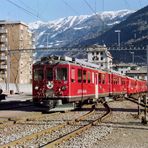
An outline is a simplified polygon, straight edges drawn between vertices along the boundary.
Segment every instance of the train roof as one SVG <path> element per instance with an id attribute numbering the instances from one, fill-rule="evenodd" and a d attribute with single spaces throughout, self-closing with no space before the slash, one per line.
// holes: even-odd
<path id="1" fill-rule="evenodd" d="M 92 69 L 98 70 L 102 73 L 104 73 L 108 72 L 110 74 L 114 74 L 119 76 L 124 77 L 131 79 L 142 81 L 142 80 L 137 79 L 130 77 L 129 77 L 126 75 L 124 75 L 118 72 L 119 71 L 111 70 L 107 70 L 107 71 L 100 69 L 99 65 L 92 63 L 79 59 L 73 58 L 66 56 L 56 56 L 51 55 L 51 56 L 42 57 L 41 60 L 35 62 L 33 65 L 41 65 L 48 64 L 52 65 L 61 64 L 71 64 L 77 66 L 81 66 Z"/>
<path id="2" fill-rule="evenodd" d="M 41 60 L 35 62 L 33 65 L 40 65 L 38 64 L 42 65 L 47 64 L 53 65 L 58 64 L 71 64 L 79 66 L 87 67 L 88 68 L 92 68 L 98 70 L 100 70 L 106 72 L 105 70 L 100 69 L 99 65 L 92 63 L 79 59 L 69 57 L 65 56 L 50 56 L 46 57 L 42 57 Z"/>

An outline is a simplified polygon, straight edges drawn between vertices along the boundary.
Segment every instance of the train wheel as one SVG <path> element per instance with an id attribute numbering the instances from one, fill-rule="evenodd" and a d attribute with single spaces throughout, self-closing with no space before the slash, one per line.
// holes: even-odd
<path id="1" fill-rule="evenodd" d="M 83 102 L 81 101 L 78 102 L 74 104 L 76 104 L 76 108 L 82 108 Z"/>
<path id="2" fill-rule="evenodd" d="M 57 101 L 55 100 L 48 100 L 46 105 L 50 108 L 48 109 L 51 109 L 55 107 L 57 103 Z"/>

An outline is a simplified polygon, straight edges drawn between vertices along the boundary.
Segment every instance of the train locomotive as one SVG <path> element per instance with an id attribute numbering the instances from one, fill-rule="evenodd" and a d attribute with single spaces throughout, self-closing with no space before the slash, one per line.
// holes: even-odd
<path id="1" fill-rule="evenodd" d="M 77 105 L 80 105 L 87 101 L 98 101 L 101 99 L 115 98 L 129 96 L 136 94 L 144 96 L 146 95 L 147 87 L 146 81 L 136 79 L 119 74 L 115 72 L 109 71 L 104 71 L 99 68 L 96 64 L 86 62 L 79 59 L 74 59 L 69 57 L 51 56 L 47 56 L 49 57 L 44 57 L 39 61 L 33 64 L 33 102 L 36 104 L 41 105 L 50 110 L 56 106 L 60 102 L 63 104 L 69 103 L 73 103 Z"/>

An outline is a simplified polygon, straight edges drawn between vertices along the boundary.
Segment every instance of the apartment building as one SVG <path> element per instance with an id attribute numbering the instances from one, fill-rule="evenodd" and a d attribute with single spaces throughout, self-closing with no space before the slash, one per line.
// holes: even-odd
<path id="1" fill-rule="evenodd" d="M 98 64 L 100 67 L 100 69 L 109 70 L 112 68 L 112 57 L 110 53 L 107 49 L 107 47 L 99 45 L 95 45 L 97 44 L 93 45 L 87 49 L 88 55 L 88 61 L 94 63 Z"/>
<path id="2" fill-rule="evenodd" d="M 27 52 L 23 49 L 31 49 L 33 48 L 32 43 L 32 34 L 29 30 L 28 26 L 24 23 L 19 21 L 13 22 L 15 21 L 2 21 L 4 20 L 0 21 L 0 74 L 1 74 L 0 78 L 0 82 L 18 83 L 21 84 L 26 83 L 30 83 L 32 78 L 31 79 L 32 71 L 32 52 Z"/>

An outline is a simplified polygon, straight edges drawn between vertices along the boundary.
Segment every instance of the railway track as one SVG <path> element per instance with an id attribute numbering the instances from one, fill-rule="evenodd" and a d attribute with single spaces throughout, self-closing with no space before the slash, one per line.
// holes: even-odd
<path id="1" fill-rule="evenodd" d="M 16 124 L 20 124 L 24 122 L 31 121 L 39 120 L 44 118 L 48 116 L 48 114 L 42 114 L 42 112 L 34 112 L 27 115 L 23 115 L 25 116 L 23 117 L 20 115 L 13 117 L 0 117 L 1 122 L 0 123 L 0 129 L 4 128 L 8 126 L 12 126 Z M 50 116 L 54 116 L 60 114 L 60 112 L 57 112 L 50 114 Z"/>
<path id="2" fill-rule="evenodd" d="M 85 125 L 73 131 L 72 132 L 61 137 L 41 147 L 47 148 L 51 148 L 57 146 L 63 142 L 64 140 L 64 142 L 68 140 L 77 136 L 78 135 L 83 134 L 81 133 L 87 130 L 99 122 L 99 123 L 101 122 L 110 115 L 111 111 L 111 110 L 106 102 L 103 103 L 104 106 L 107 110 L 107 112 L 103 115 L 97 119 L 88 124 Z"/>
<path id="3" fill-rule="evenodd" d="M 102 121 L 103 120 L 109 115 L 111 111 L 107 104 L 105 102 L 104 105 L 105 109 L 106 107 L 107 112 L 102 116 L 98 118 L 93 121 L 87 121 L 88 119 L 87 118 L 93 114 L 95 113 L 95 109 L 93 109 L 89 112 L 77 118 L 71 120 L 50 128 L 32 134 L 24 137 L 17 140 L 13 141 L 1 146 L 2 148 L 6 148 L 12 146 L 22 146 L 27 147 L 31 145 L 35 145 L 37 147 L 53 147 L 59 144 L 64 141 L 68 140 L 78 135 L 84 131 L 90 128 L 97 123 Z M 57 133 L 59 132 L 63 130 L 63 129 L 65 130 L 66 128 L 66 133 L 65 131 L 62 133 Z M 50 138 L 52 137 L 51 135 L 57 136 L 58 137 Z M 83 121 L 82 125 L 78 124 Z M 38 144 L 41 143 L 40 145 Z M 85 120 L 86 118 L 87 120 Z M 88 123 L 89 122 L 91 123 Z"/>
<path id="4" fill-rule="evenodd" d="M 138 99 L 132 97 L 128 98 L 126 97 L 125 99 L 135 103 L 140 105 L 140 106 L 145 107 L 145 104 L 142 102 L 139 103 L 141 104 L 138 103 Z M 146 108 L 148 108 L 148 104 L 147 103 Z"/>

